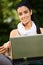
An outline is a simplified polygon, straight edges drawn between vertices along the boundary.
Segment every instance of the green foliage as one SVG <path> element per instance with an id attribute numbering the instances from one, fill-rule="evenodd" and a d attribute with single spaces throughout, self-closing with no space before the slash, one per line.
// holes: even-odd
<path id="1" fill-rule="evenodd" d="M 0 32 L 0 45 L 1 45 L 9 40 L 9 35 L 11 30 L 15 28 L 16 28 L 16 26 L 18 23 L 18 19 L 15 9 L 12 7 L 16 5 L 16 3 L 17 3 L 21 0 L 0 0 L 0 29 L 1 27 Z"/>

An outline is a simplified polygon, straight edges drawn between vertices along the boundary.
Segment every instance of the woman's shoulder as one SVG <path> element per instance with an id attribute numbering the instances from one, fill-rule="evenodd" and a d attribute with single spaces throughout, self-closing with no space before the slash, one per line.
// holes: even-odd
<path id="1" fill-rule="evenodd" d="M 43 28 L 40 27 L 40 30 L 43 35 Z"/>
<path id="2" fill-rule="evenodd" d="M 10 33 L 10 38 L 15 36 L 17 31 L 17 29 L 13 29 Z"/>
<path id="3" fill-rule="evenodd" d="M 17 29 L 13 29 L 10 33 L 10 38 L 14 37 L 19 35 Z"/>

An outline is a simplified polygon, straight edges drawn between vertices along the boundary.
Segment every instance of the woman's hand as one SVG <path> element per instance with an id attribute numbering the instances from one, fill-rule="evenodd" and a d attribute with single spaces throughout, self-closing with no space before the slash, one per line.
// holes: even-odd
<path id="1" fill-rule="evenodd" d="M 0 49 L 0 54 L 5 54 L 7 50 L 7 48 L 3 46 L 1 46 Z"/>
<path id="2" fill-rule="evenodd" d="M 10 41 L 7 42 L 3 44 L 5 45 L 1 46 L 0 47 L 0 54 L 5 54 L 7 51 L 9 47 L 10 49 Z"/>

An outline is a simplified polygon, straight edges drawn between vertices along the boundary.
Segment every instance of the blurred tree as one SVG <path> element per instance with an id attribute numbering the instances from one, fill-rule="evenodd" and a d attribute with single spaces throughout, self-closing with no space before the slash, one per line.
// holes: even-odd
<path id="1" fill-rule="evenodd" d="M 0 45 L 1 45 L 5 42 L 7 42 L 9 38 L 9 34 L 12 29 L 15 28 L 16 28 L 16 26 L 18 22 L 18 18 L 16 12 L 16 10 L 12 7 L 16 5 L 16 3 L 20 1 L 21 0 L 15 0 L 17 1 L 13 0 L 0 0 Z"/>

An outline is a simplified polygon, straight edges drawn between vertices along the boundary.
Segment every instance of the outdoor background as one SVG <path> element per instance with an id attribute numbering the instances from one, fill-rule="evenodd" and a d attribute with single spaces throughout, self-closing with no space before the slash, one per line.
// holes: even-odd
<path id="1" fill-rule="evenodd" d="M 9 39 L 9 35 L 11 30 L 15 28 L 16 28 L 17 25 L 19 21 L 15 8 L 16 8 L 16 4 L 20 1 L 22 0 L 0 0 L 0 46 L 4 43 L 8 41 Z M 33 13 L 34 13 L 36 17 L 38 22 L 39 22 L 39 26 L 43 27 L 43 0 L 28 0 L 31 4 L 32 5 Z"/>

